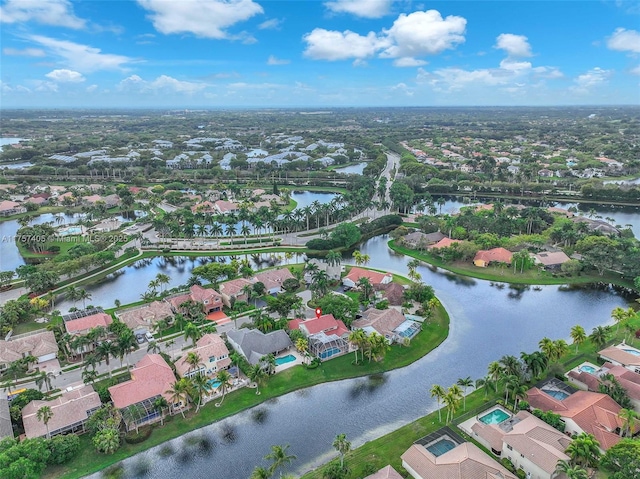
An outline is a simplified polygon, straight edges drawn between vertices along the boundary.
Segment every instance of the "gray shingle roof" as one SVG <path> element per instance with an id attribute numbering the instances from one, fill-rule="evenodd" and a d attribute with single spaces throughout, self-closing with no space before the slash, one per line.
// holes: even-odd
<path id="1" fill-rule="evenodd" d="M 263 356 L 283 350 L 293 345 L 287 333 L 283 330 L 278 330 L 265 334 L 258 330 L 242 328 L 238 330 L 232 330 L 227 333 L 227 336 L 240 347 L 242 353 L 251 364 L 257 364 Z"/>

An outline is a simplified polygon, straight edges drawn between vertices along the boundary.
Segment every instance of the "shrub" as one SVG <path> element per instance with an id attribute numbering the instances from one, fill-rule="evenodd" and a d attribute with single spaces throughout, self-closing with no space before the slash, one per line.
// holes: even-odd
<path id="1" fill-rule="evenodd" d="M 48 443 L 48 447 L 51 452 L 48 462 L 51 464 L 63 464 L 75 456 L 79 450 L 80 444 L 79 437 L 75 434 L 70 434 L 66 435 L 53 436 Z"/>
<path id="2" fill-rule="evenodd" d="M 503 466 L 511 472 L 515 472 L 515 468 L 512 462 L 507 458 L 502 458 L 500 461 Z"/>
<path id="3" fill-rule="evenodd" d="M 125 441 L 129 444 L 136 444 L 141 443 L 148 439 L 152 432 L 153 428 L 150 426 L 143 426 L 145 427 L 140 427 L 138 433 L 134 430 L 128 432 L 124 437 Z"/>

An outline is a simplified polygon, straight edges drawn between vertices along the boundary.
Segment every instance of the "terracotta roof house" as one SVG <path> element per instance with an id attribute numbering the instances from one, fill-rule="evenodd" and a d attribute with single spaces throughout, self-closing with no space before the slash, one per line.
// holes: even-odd
<path id="1" fill-rule="evenodd" d="M 343 285 L 349 287 L 355 287 L 358 281 L 362 278 L 368 278 L 372 285 L 391 283 L 393 278 L 391 273 L 385 273 L 356 267 L 352 267 L 350 271 L 342 280 Z"/>
<path id="2" fill-rule="evenodd" d="M 121 198 L 116 194 L 112 194 L 104 197 L 103 200 L 108 207 L 113 207 L 119 205 L 121 202 Z"/>
<path id="3" fill-rule="evenodd" d="M 397 340 L 399 336 L 397 330 L 406 320 L 403 314 L 396 309 L 391 308 L 383 310 L 374 308 L 370 308 L 362 313 L 362 318 L 353 322 L 352 329 L 362 329 L 369 334 L 374 331 L 383 336 L 390 342 Z"/>
<path id="4" fill-rule="evenodd" d="M 79 434 L 85 432 L 85 425 L 90 416 L 102 405 L 99 396 L 90 385 L 85 385 L 79 388 L 64 392 L 58 397 L 52 401 L 33 400 L 23 408 L 22 415 L 26 438 L 47 437 L 47 427 L 51 437 L 59 434 L 74 433 Z M 44 406 L 50 407 L 53 414 L 47 425 L 37 419 L 37 411 Z"/>
<path id="5" fill-rule="evenodd" d="M 377 291 L 382 291 L 384 299 L 388 300 L 390 305 L 399 306 L 403 304 L 404 300 L 404 292 L 405 290 L 403 286 L 397 283 L 392 282 L 390 283 L 374 285 L 374 289 Z"/>
<path id="6" fill-rule="evenodd" d="M 137 307 L 125 310 L 117 311 L 116 315 L 120 321 L 126 324 L 132 331 L 141 330 L 150 331 L 158 321 L 166 319 L 173 318 L 173 312 L 170 304 L 164 301 L 153 301 L 153 302 Z"/>
<path id="7" fill-rule="evenodd" d="M 171 396 L 167 392 L 177 380 L 171 368 L 159 354 L 147 354 L 139 361 L 131 371 L 131 380 L 109 387 L 108 389 L 115 407 L 119 409 L 125 409 L 130 406 L 137 405 L 145 412 L 144 416 L 135 422 L 139 424 L 160 420 L 160 415 L 153 405 L 154 401 L 159 397 L 163 397 L 167 400 L 174 410 L 182 408 L 183 404 L 179 403 L 173 404 Z M 135 424 L 127 423 L 127 429 L 134 428 Z"/>
<path id="8" fill-rule="evenodd" d="M 246 286 L 252 287 L 253 283 L 249 280 L 244 278 L 238 278 L 226 282 L 220 283 L 218 288 L 224 303 L 227 307 L 231 307 L 231 298 L 235 298 L 235 300 L 248 302 L 247 294 L 243 291 Z"/>
<path id="9" fill-rule="evenodd" d="M 39 364 L 56 358 L 58 351 L 58 347 L 54 334 L 51 330 L 38 333 L 16 338 L 12 338 L 8 341 L 0 340 L 0 371 L 4 370 L 11 362 L 21 359 L 27 356 L 33 356 L 37 358 Z"/>
<path id="10" fill-rule="evenodd" d="M 85 203 L 91 204 L 95 204 L 100 201 L 104 201 L 104 198 L 100 195 L 96 194 L 94 195 L 93 195 L 82 197 L 82 201 Z"/>
<path id="11" fill-rule="evenodd" d="M 212 288 L 204 288 L 198 285 L 194 285 L 190 287 L 190 292 L 181 294 L 168 298 L 167 299 L 175 311 L 179 310 L 181 305 L 187 301 L 194 301 L 202 304 L 204 313 L 207 314 L 214 312 L 222 311 L 223 305 L 223 296 Z"/>
<path id="12" fill-rule="evenodd" d="M 37 196 L 33 196 L 26 199 L 25 198 L 25 203 L 30 203 L 35 204 L 39 206 L 46 204 L 49 202 L 48 198 Z"/>
<path id="13" fill-rule="evenodd" d="M 414 479 L 517 479 L 514 475 L 472 443 L 465 442 L 437 457 L 420 444 L 413 444 L 401 457 L 403 466 Z"/>
<path id="14" fill-rule="evenodd" d="M 404 479 L 391 465 L 387 465 L 375 473 L 371 475 L 365 477 L 364 479 Z"/>
<path id="15" fill-rule="evenodd" d="M 256 329 L 242 328 L 238 330 L 230 330 L 227 334 L 227 338 L 234 349 L 241 354 L 253 365 L 258 364 L 261 358 L 269 354 L 277 354 L 292 347 L 293 345 L 287 333 L 283 330 L 278 330 L 265 334 Z"/>
<path id="16" fill-rule="evenodd" d="M 180 377 L 190 377 L 201 374 L 212 377 L 220 370 L 226 369 L 230 366 L 231 362 L 228 349 L 223 339 L 218 334 L 204 334 L 196 343 L 195 347 L 191 350 L 185 351 L 185 355 L 175 362 L 176 371 Z M 188 352 L 195 352 L 201 357 L 201 364 L 194 368 L 186 362 Z"/>
<path id="17" fill-rule="evenodd" d="M 222 200 L 217 200 L 214 204 L 216 210 L 221 214 L 232 213 L 240 210 L 239 205 L 233 202 Z"/>
<path id="18" fill-rule="evenodd" d="M 564 452 L 572 440 L 566 435 L 526 411 L 521 412 L 499 424 L 485 424 L 480 421 L 475 422 L 471 428 L 473 437 L 500 457 L 509 459 L 515 467 L 523 469 L 530 477 L 544 479 L 555 479 L 555 469 L 559 460 L 569 460 L 568 456 Z"/>
<path id="19" fill-rule="evenodd" d="M 622 366 L 634 372 L 640 373 L 640 351 L 623 343 L 616 346 L 609 347 L 599 352 L 600 357 L 613 364 Z"/>
<path id="20" fill-rule="evenodd" d="M 594 372 L 589 372 L 584 369 L 576 369 L 569 371 L 566 375 L 571 383 L 590 391 L 599 392 L 599 386 L 602 380 L 602 377 L 609 374 L 613 376 L 626 391 L 627 395 L 633 404 L 636 411 L 640 411 L 640 374 L 630 370 L 621 365 L 617 365 L 607 362 Z"/>
<path id="21" fill-rule="evenodd" d="M 2 200 L 4 201 L 0 201 L 0 216 L 7 216 L 26 212 L 26 208 L 20 203 L 12 201 L 6 200 Z"/>
<path id="22" fill-rule="evenodd" d="M 570 260 L 570 259 L 565 253 L 561 251 L 555 252 L 542 252 L 534 255 L 534 259 L 536 263 L 542 265 L 546 269 L 559 269 L 562 264 Z"/>
<path id="23" fill-rule="evenodd" d="M 460 240 L 452 239 L 445 237 L 439 241 L 429 246 L 428 245 L 428 249 L 438 249 L 451 247 L 453 244 L 462 242 Z"/>
<path id="24" fill-rule="evenodd" d="M 504 248 L 499 247 L 488 250 L 481 250 L 477 252 L 473 260 L 474 265 L 478 267 L 487 267 L 490 263 L 495 262 L 511 264 L 512 257 L 512 253 Z"/>
<path id="25" fill-rule="evenodd" d="M 86 335 L 92 328 L 99 327 L 107 327 L 114 321 L 110 315 L 103 312 L 93 314 L 64 322 L 66 330 L 69 334 L 76 335 Z"/>
<path id="26" fill-rule="evenodd" d="M 309 352 L 313 355 L 323 360 L 334 358 L 349 352 L 349 344 L 347 340 L 349 332 L 349 330 L 341 320 L 336 320 L 332 314 L 326 314 L 319 317 L 306 320 L 296 319 L 289 321 L 289 329 L 299 329 L 308 339 Z"/>
<path id="27" fill-rule="evenodd" d="M 199 212 L 204 213 L 215 214 L 219 212 L 213 203 L 209 201 L 203 201 L 205 202 L 197 203 L 191 207 L 191 209 L 192 213 L 196 213 Z"/>
<path id="28" fill-rule="evenodd" d="M 274 269 L 266 270 L 255 275 L 254 282 L 262 282 L 265 286 L 268 294 L 277 294 L 281 292 L 283 282 L 288 279 L 293 278 L 293 276 L 287 267 Z"/>
<path id="29" fill-rule="evenodd" d="M 616 432 L 622 423 L 618 416 L 621 407 L 610 397 L 605 394 L 586 391 L 577 391 L 561 401 L 534 387 L 527 392 L 527 400 L 532 408 L 536 408 L 545 411 L 552 411 L 560 415 L 566 426 L 565 432 L 569 434 L 578 434 L 582 432 L 593 434 L 600 444 L 600 448 L 605 451 L 619 442 L 621 438 Z"/>

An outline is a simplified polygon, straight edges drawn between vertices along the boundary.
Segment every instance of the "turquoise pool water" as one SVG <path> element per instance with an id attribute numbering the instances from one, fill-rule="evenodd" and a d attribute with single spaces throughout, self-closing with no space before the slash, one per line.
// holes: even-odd
<path id="1" fill-rule="evenodd" d="M 437 457 L 451 450 L 456 447 L 455 443 L 449 440 L 444 438 L 426 447 L 427 450 Z"/>
<path id="2" fill-rule="evenodd" d="M 296 360 L 296 358 L 295 356 L 290 354 L 291 355 L 283 356 L 285 357 L 276 358 L 275 361 L 276 365 L 280 365 L 288 363 Z"/>
<path id="3" fill-rule="evenodd" d="M 319 355 L 321 359 L 327 359 L 342 352 L 339 348 L 335 347 L 331 348 L 324 351 Z"/>
<path id="4" fill-rule="evenodd" d="M 559 400 L 563 400 L 569 396 L 569 394 L 563 391 L 550 390 L 546 389 L 542 389 L 543 392 Z"/>
<path id="5" fill-rule="evenodd" d="M 592 374 L 596 372 L 597 370 L 597 369 L 591 366 L 587 365 L 583 365 L 578 369 L 581 371 Z"/>
<path id="6" fill-rule="evenodd" d="M 220 386 L 221 382 L 213 379 L 209 381 L 209 384 L 210 388 L 215 390 L 216 389 Z"/>
<path id="7" fill-rule="evenodd" d="M 78 235 L 82 233 L 82 227 L 80 226 L 71 226 L 69 227 L 59 231 L 56 233 L 60 236 Z"/>
<path id="8" fill-rule="evenodd" d="M 622 350 L 633 355 L 640 356 L 640 352 L 636 350 L 632 349 L 624 349 Z"/>
<path id="9" fill-rule="evenodd" d="M 509 415 L 501 409 L 496 409 L 483 416 L 478 418 L 482 422 L 485 424 L 498 424 L 504 421 L 509 418 Z"/>

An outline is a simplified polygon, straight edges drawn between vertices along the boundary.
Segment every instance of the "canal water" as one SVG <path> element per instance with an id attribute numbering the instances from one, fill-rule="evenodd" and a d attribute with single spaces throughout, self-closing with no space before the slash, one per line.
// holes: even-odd
<path id="1" fill-rule="evenodd" d="M 339 168 L 332 170 L 337 173 L 348 174 L 353 174 L 362 175 L 364 169 L 368 164 L 367 162 L 357 163 L 357 164 Z"/>
<path id="2" fill-rule="evenodd" d="M 569 339 L 570 328 L 579 323 L 589 332 L 594 326 L 611 323 L 610 311 L 617 306 L 626 307 L 627 301 L 607 285 L 575 287 L 552 286 L 512 288 L 508 285 L 462 277 L 420 266 L 418 271 L 426 283 L 432 285 L 451 317 L 450 334 L 444 343 L 434 351 L 410 366 L 380 375 L 319 385 L 271 400 L 262 405 L 149 450 L 124 461 L 126 477 L 133 477 L 141 470 L 147 470 L 145 477 L 161 479 L 179 477 L 207 477 L 215 479 L 247 479 L 255 465 L 268 465 L 263 459 L 273 445 L 290 444 L 290 453 L 297 456 L 289 471 L 299 475 L 338 455 L 330 445 L 337 434 L 345 433 L 355 447 L 389 432 L 434 410 L 437 405 L 428 392 L 434 383 L 447 388 L 460 378 L 470 376 L 474 379 L 486 376 L 487 364 L 507 354 L 519 356 L 522 351 L 536 351 L 539 340 L 544 337 Z M 407 274 L 407 258 L 387 250 L 387 236 L 378 236 L 362 245 L 361 252 L 370 255 L 370 267 Z M 161 270 L 153 263 L 150 277 Z M 194 441 L 201 443 L 204 447 L 194 447 Z M 140 278 L 139 285 L 147 284 Z M 116 294 L 123 294 L 119 287 Z"/>

